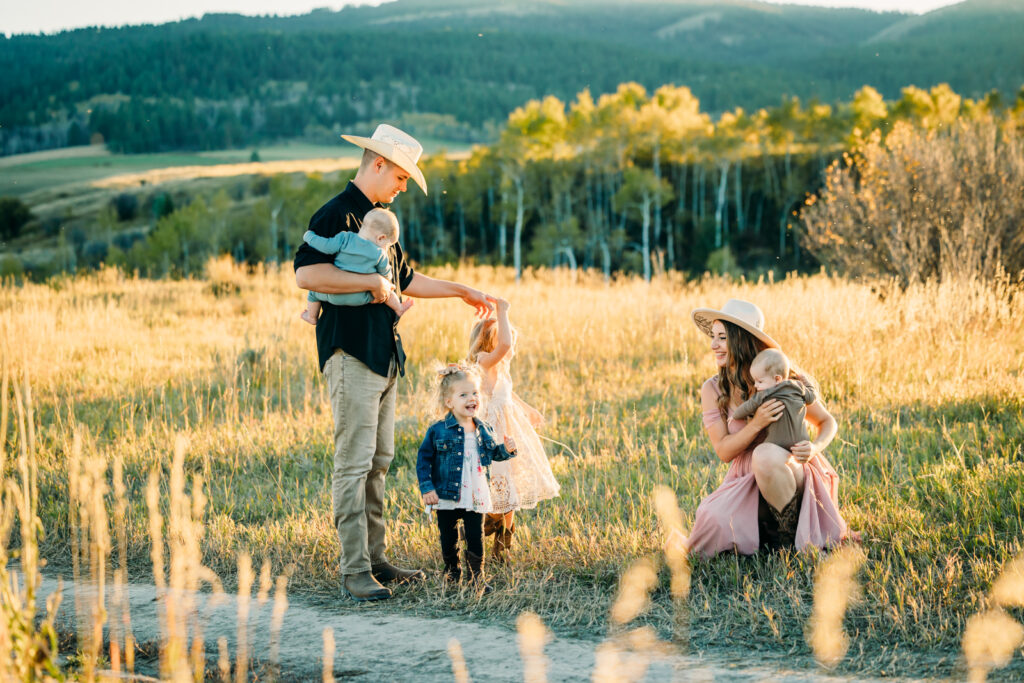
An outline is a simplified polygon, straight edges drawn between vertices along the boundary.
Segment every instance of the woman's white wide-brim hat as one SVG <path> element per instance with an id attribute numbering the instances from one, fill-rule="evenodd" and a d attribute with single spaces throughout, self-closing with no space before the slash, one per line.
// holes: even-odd
<path id="1" fill-rule="evenodd" d="M 712 336 L 712 325 L 715 320 L 720 320 L 732 323 L 742 328 L 770 347 L 779 348 L 779 344 L 763 331 L 765 319 L 764 315 L 760 308 L 751 302 L 731 298 L 720 310 L 705 308 L 694 309 L 691 314 L 694 323 L 708 336 Z"/>
<path id="2" fill-rule="evenodd" d="M 371 138 L 349 135 L 340 135 L 343 139 L 362 148 L 371 150 L 388 160 L 394 163 L 407 172 L 427 195 L 427 185 L 424 177 L 417 164 L 423 152 L 423 147 L 416 139 L 398 128 L 385 124 L 379 124 Z"/>

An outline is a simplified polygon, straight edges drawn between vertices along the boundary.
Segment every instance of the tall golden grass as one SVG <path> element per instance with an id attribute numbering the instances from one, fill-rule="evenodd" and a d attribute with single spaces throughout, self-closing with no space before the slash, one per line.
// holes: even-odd
<path id="1" fill-rule="evenodd" d="M 528 273 L 517 286 L 509 270 L 468 266 L 430 271 L 509 298 L 520 339 L 513 367 L 518 392 L 549 418 L 543 434 L 572 448 L 551 447 L 550 458 L 563 495 L 520 517 L 511 564 L 491 569 L 495 594 L 442 593 L 439 580 L 401 590 L 397 604 L 427 614 L 449 614 L 452 606 L 505 618 L 528 610 L 540 616 L 534 627 L 583 631 L 605 638 L 597 657 L 606 680 L 631 676 L 664 651 L 665 643 L 746 655 L 751 644 L 864 674 L 941 673 L 975 667 L 970 654 L 935 656 L 957 651 L 973 614 L 989 609 L 988 593 L 1003 566 L 1019 553 L 1024 538 L 1022 390 L 1024 386 L 1024 298 L 1018 282 L 933 282 L 901 290 L 888 283 L 856 283 L 823 275 L 754 282 L 662 276 L 651 283 L 553 271 Z M 33 548 L 59 569 L 68 566 L 95 586 L 77 612 L 102 616 L 112 627 L 106 636 L 86 628 L 78 635 L 82 674 L 95 675 L 104 647 L 111 669 L 132 671 L 135 648 L 124 589 L 129 579 L 154 581 L 164 599 L 160 675 L 171 680 L 197 677 L 206 663 L 192 596 L 196 590 L 238 589 L 240 617 L 236 652 L 222 643 L 217 675 L 241 681 L 249 667 L 244 623 L 254 583 L 259 603 L 270 598 L 272 567 L 287 568 L 275 584 L 275 616 L 287 607 L 286 591 L 337 593 L 337 546 L 329 518 L 330 409 L 316 365 L 313 331 L 298 319 L 303 300 L 286 270 L 244 268 L 216 260 L 203 280 L 139 280 L 114 270 L 0 289 L 0 341 L 4 362 L 2 443 L 5 616 L 0 629 L 0 667 L 23 661 L 8 633 L 32 625 L 36 647 L 44 649 L 50 622 L 13 616 L 7 605 L 35 606 L 27 593 L 41 561 Z M 847 587 L 871 584 L 863 599 L 826 613 L 813 584 L 834 565 L 814 553 L 700 560 L 674 554 L 665 537 L 689 526 L 698 501 L 718 484 L 725 470 L 709 449 L 699 421 L 699 386 L 713 371 L 705 339 L 688 318 L 694 306 L 719 306 L 732 296 L 756 302 L 766 313 L 768 330 L 798 364 L 817 378 L 841 429 L 827 456 L 841 474 L 841 507 L 851 525 L 865 533 L 864 557 L 839 571 Z M 462 358 L 473 318 L 461 301 L 422 301 L 400 324 L 412 362 L 400 385 L 396 462 L 389 478 L 387 507 L 392 557 L 430 569 L 439 564 L 435 530 L 419 508 L 411 464 L 430 415 L 432 362 Z M 544 677 L 542 639 L 522 640 L 533 680 Z M 325 632 L 324 679 L 332 679 L 333 637 Z M 24 582 L 11 580 L 9 554 L 19 552 Z M 818 649 L 815 633 L 833 633 L 832 648 Z M 7 542 L 15 519 L 22 523 L 21 541 Z M 984 669 L 998 673 L 999 658 Z"/>

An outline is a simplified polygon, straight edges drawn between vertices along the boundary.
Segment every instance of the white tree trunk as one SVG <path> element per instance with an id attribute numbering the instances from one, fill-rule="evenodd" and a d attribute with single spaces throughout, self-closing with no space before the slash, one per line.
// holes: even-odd
<path id="1" fill-rule="evenodd" d="M 514 179 L 516 191 L 516 215 L 514 231 L 513 256 L 516 282 L 520 282 L 522 269 L 521 245 L 524 216 L 524 185 L 522 175 L 517 175 Z"/>
<path id="2" fill-rule="evenodd" d="M 674 250 L 674 243 L 675 221 L 668 221 L 666 227 L 667 257 L 668 269 L 675 269 Z"/>
<path id="3" fill-rule="evenodd" d="M 651 206 L 653 198 L 646 190 L 643 194 L 641 207 L 642 215 L 642 249 L 644 265 L 644 278 L 646 282 L 650 282 L 651 278 L 651 263 L 650 240 L 651 216 Z"/>
<path id="4" fill-rule="evenodd" d="M 466 253 L 466 236 L 465 213 L 461 201 L 457 205 L 457 209 L 459 225 L 459 244 L 460 260 L 465 259 Z"/>
<path id="5" fill-rule="evenodd" d="M 577 269 L 577 263 L 574 252 L 570 246 L 566 246 L 562 248 L 562 249 L 570 268 L 572 275 L 575 277 Z"/>
<path id="6" fill-rule="evenodd" d="M 503 189 L 501 202 L 502 202 L 501 216 L 498 233 L 499 261 L 501 265 L 505 265 L 507 254 L 507 200 L 508 202 L 507 192 Z"/>
<path id="7" fill-rule="evenodd" d="M 745 215 L 742 204 L 742 164 L 738 161 L 735 167 L 735 175 L 734 198 L 736 209 L 736 218 L 737 232 L 743 232 L 745 228 Z"/>
<path id="8" fill-rule="evenodd" d="M 599 245 L 602 256 L 602 266 L 604 277 L 606 283 L 610 282 L 610 264 L 611 260 L 610 255 L 610 251 L 606 240 L 602 239 Z"/>
<path id="9" fill-rule="evenodd" d="M 653 171 L 656 181 L 656 186 L 654 198 L 654 240 L 655 250 L 660 250 L 662 228 L 661 191 L 660 145 L 660 141 L 656 140 L 654 145 L 653 154 Z"/>
<path id="10" fill-rule="evenodd" d="M 723 214 L 726 196 L 729 162 L 727 161 L 720 166 L 720 180 L 716 204 L 715 219 L 715 249 L 722 248 L 723 222 Z"/>

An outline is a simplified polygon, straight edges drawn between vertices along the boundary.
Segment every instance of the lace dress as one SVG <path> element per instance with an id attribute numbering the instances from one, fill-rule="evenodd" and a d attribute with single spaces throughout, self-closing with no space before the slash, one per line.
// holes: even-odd
<path id="1" fill-rule="evenodd" d="M 758 491 L 751 465 L 752 447 L 732 460 L 722 484 L 699 503 L 691 533 L 685 544 L 690 551 L 709 557 L 724 551 L 734 550 L 741 555 L 752 555 L 759 549 L 758 508 Z M 838 475 L 829 463 L 821 457 L 816 457 L 803 465 L 805 480 L 795 542 L 798 551 L 810 546 L 825 548 L 836 545 L 851 534 L 838 509 Z M 730 434 L 741 431 L 746 421 L 732 419 L 733 408 L 730 408 L 727 429 Z M 717 409 L 703 413 L 705 427 L 721 421 L 721 413 Z M 716 395 L 721 395 L 716 376 L 705 382 L 705 388 L 710 384 Z"/>
<path id="2" fill-rule="evenodd" d="M 485 409 L 485 419 L 494 427 L 496 439 L 501 442 L 507 433 L 516 442 L 517 456 L 509 460 L 491 463 L 490 487 L 493 513 L 505 513 L 519 509 L 533 509 L 539 501 L 559 496 L 560 487 L 553 474 L 541 441 L 529 420 L 526 412 L 513 396 L 507 360 L 497 365 L 497 378 Z"/>

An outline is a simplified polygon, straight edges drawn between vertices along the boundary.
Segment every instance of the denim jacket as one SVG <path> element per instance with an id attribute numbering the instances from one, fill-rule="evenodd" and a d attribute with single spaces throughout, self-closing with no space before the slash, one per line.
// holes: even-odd
<path id="1" fill-rule="evenodd" d="M 464 452 L 464 430 L 458 423 L 453 414 L 449 412 L 446 418 L 431 425 L 418 452 L 416 468 L 420 491 L 424 494 L 436 490 L 439 499 L 459 500 Z M 477 428 L 475 433 L 481 464 L 489 475 L 489 466 L 492 461 L 502 461 L 515 457 L 515 452 L 509 452 L 504 445 L 497 442 L 492 427 L 486 422 L 473 418 Z"/>

